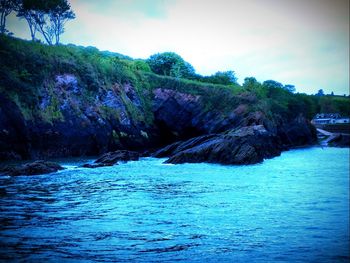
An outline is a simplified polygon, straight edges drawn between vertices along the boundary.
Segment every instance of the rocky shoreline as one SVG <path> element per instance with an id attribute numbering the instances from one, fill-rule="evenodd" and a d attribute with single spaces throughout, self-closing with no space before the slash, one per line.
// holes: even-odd
<path id="1" fill-rule="evenodd" d="M 94 162 L 85 164 L 86 169 L 115 165 L 123 161 L 136 160 L 142 156 L 166 157 L 168 163 L 204 162 L 241 165 L 261 162 L 265 159 L 274 157 L 291 148 L 316 144 L 317 140 L 316 130 L 309 120 L 320 105 L 317 99 L 306 94 L 294 93 L 281 83 L 271 80 L 261 83 L 252 77 L 246 79 L 242 85 L 235 83 L 225 84 L 157 74 L 150 69 L 138 68 L 139 62 L 132 59 L 116 59 L 99 52 L 92 52 L 89 48 L 56 47 L 52 49 L 40 44 L 2 36 L 0 40 L 2 53 L 6 59 L 1 60 L 0 99 L 0 161 L 49 160 L 57 158 L 63 158 L 87 156 L 102 156 Z M 37 170 L 51 171 L 52 166 L 41 162 L 35 162 L 25 167 L 18 167 L 19 171 L 26 171 L 30 174 Z M 342 135 L 329 142 L 331 146 L 348 145 L 349 138 Z M 149 64 L 143 60 L 144 66 Z M 338 102 L 338 106 L 344 105 Z"/>
<path id="2" fill-rule="evenodd" d="M 178 141 L 161 148 L 153 152 L 147 151 L 142 154 L 135 151 L 123 150 L 119 150 L 103 154 L 92 163 L 83 164 L 81 167 L 86 168 L 96 168 L 117 165 L 121 162 L 136 161 L 141 157 L 169 158 L 164 162 L 173 164 L 190 163 L 199 163 L 203 162 L 230 165 L 244 165 L 260 163 L 265 159 L 272 158 L 280 155 L 282 151 L 299 146 L 311 145 L 315 143 L 315 132 L 306 119 L 301 117 L 293 121 L 293 127 L 272 131 L 267 130 L 265 126 L 261 124 L 242 127 L 228 130 L 224 132 L 204 135 L 195 137 L 188 140 Z M 51 162 L 39 161 L 35 161 L 19 166 L 2 169 L 0 173 L 12 176 L 23 175 L 32 175 L 50 173 L 63 169 L 59 164 Z"/>
<path id="3" fill-rule="evenodd" d="M 189 94 L 168 89 L 157 88 L 153 92 L 151 113 L 154 119 L 152 123 L 147 126 L 143 123 L 138 123 L 132 115 L 126 113 L 122 119 L 103 118 L 99 115 L 92 115 L 86 112 L 89 108 L 71 92 L 76 82 L 69 83 L 73 86 L 69 89 L 59 82 L 56 86 L 57 91 L 62 93 L 65 88 L 65 96 L 61 102 L 66 107 L 63 111 L 65 121 L 57 121 L 50 124 L 39 119 L 32 121 L 26 120 L 16 105 L 0 95 L 0 159 L 46 159 L 60 157 L 67 157 L 97 155 L 102 156 L 93 163 L 84 164 L 83 167 L 92 168 L 115 165 L 122 161 L 137 160 L 140 156 L 168 157 L 167 163 L 204 162 L 241 165 L 258 163 L 266 159 L 280 155 L 283 150 L 287 150 L 293 147 L 311 145 L 317 142 L 316 130 L 307 119 L 300 115 L 290 120 L 268 117 L 261 111 L 247 112 L 247 107 L 239 103 L 229 111 L 206 110 L 206 99 L 202 96 Z M 140 107 L 140 98 L 135 89 L 131 85 L 117 86 L 113 94 L 101 95 L 95 103 L 108 103 L 116 109 L 126 109 L 122 101 L 117 100 L 122 96 L 127 96 L 132 104 Z M 7 174 L 23 174 L 48 173 L 54 171 L 50 165 L 35 162 L 24 167 L 18 167 L 12 171 L 7 171 Z M 79 105 L 83 114 L 73 114 L 73 101 L 75 106 Z M 75 80 L 71 76 L 67 81 Z"/>

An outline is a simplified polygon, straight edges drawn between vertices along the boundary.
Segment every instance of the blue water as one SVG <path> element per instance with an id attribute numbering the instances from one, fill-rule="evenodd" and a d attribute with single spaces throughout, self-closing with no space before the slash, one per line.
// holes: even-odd
<path id="1" fill-rule="evenodd" d="M 247 166 L 226 166 L 207 164 L 164 165 L 162 159 L 145 158 L 137 162 L 130 162 L 116 166 L 93 169 L 76 168 L 80 164 L 78 160 L 62 161 L 67 169 L 53 174 L 37 176 L 0 177 L 0 261 L 47 262 L 126 262 L 279 262 L 349 262 L 349 149 L 315 147 L 285 152 L 280 156 L 260 164 Z"/>

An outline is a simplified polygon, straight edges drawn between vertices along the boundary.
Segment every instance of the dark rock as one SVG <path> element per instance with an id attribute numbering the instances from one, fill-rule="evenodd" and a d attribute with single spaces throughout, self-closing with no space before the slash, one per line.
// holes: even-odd
<path id="1" fill-rule="evenodd" d="M 237 127 L 242 118 L 235 113 L 233 106 L 232 111 L 224 112 L 219 109 L 215 109 L 214 105 L 208 106 L 210 104 L 209 100 L 202 95 L 195 95 L 165 88 L 158 88 L 153 91 L 154 96 L 153 101 L 153 109 L 155 125 L 159 131 L 159 142 L 164 145 L 169 144 L 175 141 L 184 140 L 207 134 L 217 133 L 225 131 L 234 127 Z M 208 112 L 207 107 L 213 107 L 213 109 Z"/>
<path id="2" fill-rule="evenodd" d="M 328 145 L 334 147 L 350 147 L 350 135 L 344 134 L 339 134 L 333 138 L 332 139 L 328 141 Z"/>
<path id="3" fill-rule="evenodd" d="M 156 156 L 161 156 L 166 153 L 170 153 L 170 158 L 165 162 L 170 163 L 183 163 L 187 162 L 194 163 L 203 162 L 227 164 L 252 164 L 261 162 L 266 158 L 271 158 L 280 155 L 281 151 L 281 146 L 279 142 L 278 137 L 270 133 L 261 125 L 253 125 L 255 126 L 244 127 L 240 129 L 231 131 L 224 134 L 218 134 L 198 137 L 184 142 L 173 145 L 162 151 L 158 151 Z"/>
<path id="4" fill-rule="evenodd" d="M 182 142 L 183 141 L 181 141 L 165 146 L 165 147 L 158 150 L 150 156 L 157 158 L 160 158 L 167 157 L 173 153 L 178 147 Z"/>
<path id="5" fill-rule="evenodd" d="M 292 147 L 315 144 L 316 140 L 316 129 L 304 117 L 300 116 L 288 123 L 281 121 L 279 125 L 265 118 L 264 114 L 256 112 L 251 114 L 241 121 L 240 125 L 246 125 L 240 128 L 231 129 L 223 133 L 206 135 L 193 138 L 184 142 L 177 142 L 167 146 L 159 150 L 152 155 L 154 157 L 171 157 L 165 162 L 169 163 L 204 162 L 227 164 L 251 164 L 261 162 L 265 159 L 280 155 L 282 150 L 286 150 Z"/>
<path id="6" fill-rule="evenodd" d="M 89 168 L 94 168 L 108 166 L 112 166 L 117 164 L 117 162 L 122 161 L 124 162 L 132 160 L 138 160 L 140 156 L 141 155 L 137 152 L 124 150 L 117 150 L 119 151 L 111 152 L 104 154 L 96 160 L 95 160 L 93 164 L 86 164 L 82 165 L 82 167 Z"/>
<path id="7" fill-rule="evenodd" d="M 317 143 L 317 132 L 315 127 L 306 119 L 302 116 L 298 116 L 298 117 L 291 121 L 280 126 L 277 130 L 277 134 L 280 138 L 282 142 L 287 148 L 299 146 L 310 145 Z"/>
<path id="8" fill-rule="evenodd" d="M 24 159 L 29 157 L 28 149 L 30 148 L 26 125 L 25 120 L 18 106 L 8 98 L 0 94 L 0 160 L 19 160 Z"/>
<path id="9" fill-rule="evenodd" d="M 11 176 L 28 175 L 37 175 L 51 173 L 64 169 L 63 167 L 58 164 L 54 162 L 51 162 L 39 160 L 29 163 L 27 163 L 23 165 L 12 167 L 8 167 L 2 170 L 3 173 Z"/>
<path id="10" fill-rule="evenodd" d="M 165 162 L 169 163 L 204 162 L 227 164 L 250 164 L 262 162 L 265 158 L 271 158 L 280 155 L 281 151 L 294 147 L 305 145 L 310 145 L 316 143 L 316 129 L 304 117 L 299 116 L 290 122 L 281 122 L 279 126 L 265 118 L 263 114 L 254 113 L 249 115 L 246 119 L 242 120 L 241 125 L 247 124 L 243 127 L 229 130 L 223 133 L 200 136 L 183 142 L 178 142 L 167 146 L 154 153 L 152 157 L 171 157 Z"/>
<path id="11" fill-rule="evenodd" d="M 86 163 L 88 164 L 83 164 L 82 167 L 87 168 L 96 168 L 100 167 L 113 166 L 113 164 L 96 163 L 91 163 L 93 164 Z M 118 163 L 114 164 L 114 165 L 118 165 L 116 164 Z"/>
<path id="12" fill-rule="evenodd" d="M 123 150 L 117 150 L 119 151 L 111 152 L 104 154 L 95 161 L 95 163 L 115 164 L 116 162 L 121 161 L 138 160 L 140 155 L 138 152 Z"/>

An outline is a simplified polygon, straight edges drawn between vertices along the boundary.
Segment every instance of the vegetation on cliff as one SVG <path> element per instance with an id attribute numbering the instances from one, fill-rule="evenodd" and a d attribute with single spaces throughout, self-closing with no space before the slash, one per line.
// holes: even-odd
<path id="1" fill-rule="evenodd" d="M 38 43 L 11 38 L 3 35 L 0 38 L 1 45 L 0 80 L 0 90 L 9 96 L 20 107 L 27 118 L 34 117 L 40 94 L 40 88 L 44 85 L 50 86 L 56 75 L 63 74 L 73 74 L 78 76 L 78 82 L 83 88 L 87 100 L 101 89 L 107 89 L 116 83 L 122 84 L 129 83 L 141 92 L 150 88 L 165 87 L 187 93 L 207 95 L 211 98 L 209 102 L 212 106 L 231 107 L 229 100 L 231 99 L 243 101 L 252 106 L 252 110 L 260 110 L 269 114 L 277 114 L 283 117 L 292 117 L 301 113 L 310 118 L 317 112 L 338 112 L 344 115 L 350 115 L 349 104 L 349 98 L 337 96 L 317 96 L 302 94 L 293 94 L 280 83 L 273 81 L 258 82 L 252 77 L 245 79 L 243 85 L 238 85 L 235 80 L 229 85 L 215 85 L 220 82 L 219 77 L 211 83 L 209 82 L 210 76 L 201 78 L 207 78 L 207 83 L 193 77 L 195 73 L 193 67 L 174 53 L 169 53 L 177 61 L 175 67 L 187 66 L 187 73 L 179 76 L 174 73 L 174 68 L 166 64 L 163 70 L 160 65 L 154 62 L 156 56 L 159 60 L 159 55 L 150 57 L 147 61 L 141 60 L 136 60 L 117 54 L 102 52 L 92 47 L 80 47 L 72 45 L 48 46 Z M 53 99 L 52 108 L 47 117 L 54 119 L 61 115 L 54 110 L 59 111 Z"/>

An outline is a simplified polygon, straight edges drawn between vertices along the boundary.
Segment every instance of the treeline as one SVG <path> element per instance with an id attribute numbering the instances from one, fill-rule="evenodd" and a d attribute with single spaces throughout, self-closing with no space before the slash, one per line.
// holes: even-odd
<path id="1" fill-rule="evenodd" d="M 142 70 L 152 72 L 161 75 L 173 77 L 177 79 L 185 79 L 198 82 L 215 84 L 231 86 L 239 96 L 243 97 L 248 101 L 253 104 L 256 109 L 266 113 L 279 114 L 284 117 L 292 117 L 297 114 L 302 113 L 310 119 L 317 113 L 322 112 L 330 112 L 339 113 L 345 116 L 350 116 L 350 100 L 348 97 L 334 96 L 334 94 L 326 95 L 320 89 L 316 95 L 308 95 L 296 92 L 295 86 L 290 84 L 283 84 L 274 80 L 267 80 L 261 83 L 257 81 L 254 77 L 246 77 L 241 87 L 237 82 L 237 78 L 234 71 L 217 72 L 210 76 L 202 76 L 196 73 L 192 65 L 175 53 L 172 52 L 156 53 L 144 61 L 140 60 L 136 62 Z"/>
<path id="2" fill-rule="evenodd" d="M 326 95 L 322 96 L 314 95 L 308 95 L 304 93 L 293 93 L 295 87 L 291 85 L 282 85 L 281 83 L 271 80 L 264 81 L 263 83 L 258 82 L 255 78 L 251 77 L 245 79 L 242 87 L 250 96 L 254 96 L 257 98 L 256 107 L 265 112 L 271 112 L 279 114 L 282 116 L 292 116 L 301 113 L 310 119 L 313 118 L 316 113 L 339 113 L 344 116 L 350 116 L 350 97 L 338 96 Z"/>
<path id="3" fill-rule="evenodd" d="M 67 21 L 75 18 L 75 14 L 71 9 L 71 7 L 67 0 L 0 0 L 0 13 L 1 17 L 0 30 L 0 34 L 14 34 L 6 28 L 7 17 L 14 11 L 19 19 L 25 19 L 28 25 L 32 41 L 38 41 L 37 33 L 41 34 L 41 35 L 48 45 L 58 45 L 60 42 L 60 37 L 64 32 L 64 26 Z"/>
<path id="4" fill-rule="evenodd" d="M 236 85 L 238 78 L 233 70 L 225 71 L 219 71 L 214 74 L 210 76 L 203 76 L 196 73 L 192 65 L 184 60 L 181 56 L 173 52 L 166 52 L 162 53 L 158 53 L 150 56 L 146 61 L 150 68 L 152 72 L 162 75 L 167 76 L 178 78 L 183 78 L 196 81 L 215 84 L 226 85 Z M 270 80 L 263 83 L 268 86 L 278 87 L 286 90 L 290 92 L 295 92 L 295 86 L 290 84 L 284 85 L 276 81 Z"/>
<path id="5" fill-rule="evenodd" d="M 185 61 L 182 57 L 177 54 L 173 52 L 165 52 L 163 53 L 158 53 L 150 56 L 146 61 L 152 71 L 153 72 L 160 75 L 169 76 L 177 78 L 182 78 L 204 82 L 216 84 L 226 85 L 237 84 L 237 78 L 234 71 L 230 71 L 218 72 L 210 76 L 202 76 L 196 73 L 194 67 L 189 63 Z"/>

